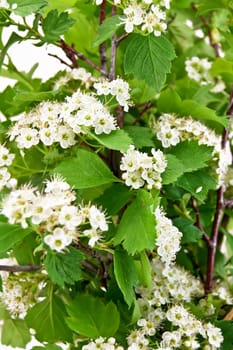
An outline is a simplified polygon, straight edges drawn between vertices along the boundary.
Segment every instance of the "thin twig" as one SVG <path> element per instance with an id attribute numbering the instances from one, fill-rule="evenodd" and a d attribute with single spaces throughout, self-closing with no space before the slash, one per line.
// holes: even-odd
<path id="1" fill-rule="evenodd" d="M 117 47 L 120 43 L 121 42 L 129 36 L 129 34 L 127 33 L 125 33 L 119 37 L 116 41 L 116 42 Z"/>
<path id="2" fill-rule="evenodd" d="M 48 55 L 57 59 L 63 64 L 69 67 L 69 68 L 73 68 L 73 65 L 71 65 L 65 61 L 57 55 L 49 53 L 48 54 Z"/>
<path id="3" fill-rule="evenodd" d="M 99 49 L 100 58 L 101 66 L 102 70 L 107 74 L 107 62 L 106 47 L 106 43 L 104 42 L 100 44 Z M 100 6 L 99 22 L 100 26 L 104 21 L 106 17 L 106 0 L 103 0 L 102 4 Z"/>
<path id="4" fill-rule="evenodd" d="M 114 34 L 111 39 L 111 48 L 110 63 L 110 67 L 109 78 L 110 80 L 114 80 L 115 78 L 115 71 L 116 61 L 117 45 L 117 41 L 116 34 Z M 117 10 L 116 6 L 113 5 L 112 8 L 112 16 L 115 16 L 117 12 Z"/>
<path id="5" fill-rule="evenodd" d="M 42 266 L 32 265 L 23 265 L 19 266 L 15 265 L 0 265 L 0 271 L 17 272 L 34 271 L 39 270 L 43 267 Z"/>
<path id="6" fill-rule="evenodd" d="M 202 232 L 203 238 L 209 246 L 210 242 L 210 239 L 206 232 L 205 231 L 201 223 L 200 218 L 200 213 L 196 205 L 196 202 L 194 198 L 192 196 L 191 200 L 191 204 L 195 214 L 196 219 L 195 226 Z"/>
<path id="7" fill-rule="evenodd" d="M 132 125 L 136 125 L 139 121 L 145 112 L 146 112 L 154 105 L 150 102 L 147 102 L 144 106 L 144 108 L 140 111 L 138 115 L 134 121 Z"/>

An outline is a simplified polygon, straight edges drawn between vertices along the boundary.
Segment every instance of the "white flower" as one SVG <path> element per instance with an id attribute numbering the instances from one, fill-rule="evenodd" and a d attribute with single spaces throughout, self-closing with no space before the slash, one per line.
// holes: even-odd
<path id="1" fill-rule="evenodd" d="M 76 143 L 75 139 L 75 135 L 72 129 L 67 125 L 61 125 L 57 127 L 56 134 L 56 141 L 60 143 L 61 147 L 64 149 L 68 148 Z"/>
<path id="2" fill-rule="evenodd" d="M 9 8 L 9 4 L 8 4 L 7 0 L 0 0 L 0 8 Z"/>
<path id="3" fill-rule="evenodd" d="M 0 167 L 0 190 L 7 185 L 9 181 L 11 176 L 6 167 L 2 167 L 1 169 Z"/>
<path id="4" fill-rule="evenodd" d="M 0 145 L 0 167 L 5 166 L 9 166 L 11 165 L 13 160 L 15 156 L 15 155 L 10 153 L 8 149 L 2 145 Z"/>
<path id="5" fill-rule="evenodd" d="M 212 63 L 205 58 L 201 59 L 200 58 L 195 56 L 190 59 L 185 60 L 185 69 L 187 73 L 189 78 L 201 83 L 201 84 L 205 84 L 209 82 L 211 82 L 211 77 L 210 79 L 209 71 L 212 65 Z"/>
<path id="6" fill-rule="evenodd" d="M 16 141 L 18 145 L 19 148 L 26 148 L 28 149 L 35 145 L 37 145 L 39 142 L 39 137 L 38 132 L 36 129 L 32 129 L 32 128 L 27 127 L 25 128 L 20 129 L 20 134 L 16 137 Z"/>
<path id="7" fill-rule="evenodd" d="M 66 205 L 62 207 L 58 217 L 58 220 L 60 224 L 65 226 L 67 229 L 72 230 L 74 229 L 82 223 L 82 218 L 78 212 L 78 208 L 76 206 L 70 205 Z"/>
<path id="8" fill-rule="evenodd" d="M 216 327 L 210 323 L 207 323 L 204 328 L 206 332 L 208 341 L 210 345 L 215 346 L 213 347 L 219 348 L 224 339 L 222 335 L 221 329 L 217 327 Z"/>
<path id="9" fill-rule="evenodd" d="M 108 224 L 107 224 L 105 216 L 103 212 L 101 212 L 98 208 L 93 205 L 92 205 L 89 210 L 89 219 L 91 227 L 95 229 L 99 229 L 98 228 L 103 231 L 107 231 L 108 229 Z"/>
<path id="10" fill-rule="evenodd" d="M 68 246 L 72 243 L 72 237 L 66 233 L 65 232 L 62 228 L 56 227 L 53 233 L 54 234 L 50 234 L 44 237 L 44 242 L 49 246 L 51 250 L 54 250 L 58 252 L 61 252 Z"/>
<path id="11" fill-rule="evenodd" d="M 88 244 L 90 247 L 94 247 L 96 243 L 100 240 L 101 240 L 102 236 L 101 236 L 100 232 L 99 232 L 94 228 L 90 228 L 92 229 L 87 229 L 83 231 L 84 236 L 85 236 L 89 237 L 89 241 Z"/>

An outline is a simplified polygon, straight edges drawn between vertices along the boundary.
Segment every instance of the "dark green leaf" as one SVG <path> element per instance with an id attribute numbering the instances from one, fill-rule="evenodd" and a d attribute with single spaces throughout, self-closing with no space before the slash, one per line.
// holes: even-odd
<path id="1" fill-rule="evenodd" d="M 195 226 L 194 226 L 193 222 L 187 219 L 183 218 L 177 218 L 173 220 L 174 225 L 181 231 L 183 235 L 181 239 L 182 241 L 182 243 L 186 243 L 197 242 L 202 236 L 202 232 Z"/>
<path id="2" fill-rule="evenodd" d="M 155 218 L 153 212 L 153 206 L 154 202 L 149 193 L 143 190 L 138 190 L 136 199 L 128 207 L 124 213 L 122 218 L 118 227 L 117 233 L 115 237 L 115 243 L 116 245 L 123 241 L 123 246 L 129 254 L 135 254 L 136 252 L 140 252 L 146 249 L 153 249 L 155 245 Z"/>
<path id="3" fill-rule="evenodd" d="M 45 261 L 45 267 L 47 271 L 50 278 L 54 284 L 57 284 L 62 287 L 66 284 L 74 284 L 74 282 L 81 279 L 81 263 L 83 255 L 76 249 L 72 247 L 69 247 L 69 251 L 64 253 L 60 253 L 48 252 Z"/>
<path id="4" fill-rule="evenodd" d="M 154 147 L 154 143 L 153 141 L 154 135 L 151 129 L 146 127 L 138 126 L 124 126 L 124 129 L 128 134 L 132 140 L 132 142 L 138 150 L 139 149 L 145 147 Z"/>
<path id="5" fill-rule="evenodd" d="M 96 38 L 94 42 L 94 46 L 98 46 L 99 45 L 103 42 L 112 37 L 112 36 L 121 25 L 124 25 L 122 24 L 121 23 L 121 17 L 117 15 L 108 18 L 103 22 L 99 28 L 97 37 Z"/>
<path id="6" fill-rule="evenodd" d="M 156 91 L 160 91 L 160 90 L 165 82 L 167 73 L 169 73 L 171 68 L 171 61 L 176 57 L 175 52 L 172 44 L 167 40 L 165 36 L 156 37 L 152 34 L 147 36 L 143 36 L 138 34 L 134 34 L 126 49 L 125 53 L 124 62 L 124 69 L 126 74 L 133 74 L 137 79 L 141 80 L 145 80 L 148 85 L 153 87 Z"/>
<path id="7" fill-rule="evenodd" d="M 99 143 L 103 145 L 109 149 L 123 151 L 121 152 L 127 151 L 127 150 L 132 143 L 132 139 L 129 136 L 124 130 L 120 129 L 112 131 L 110 134 L 93 135 L 95 139 L 96 139 L 100 142 Z"/>
<path id="8" fill-rule="evenodd" d="M 162 183 L 165 185 L 170 184 L 176 181 L 185 171 L 185 169 L 182 162 L 175 156 L 170 154 L 166 154 L 167 166 L 164 173 L 162 173 Z"/>
<path id="9" fill-rule="evenodd" d="M 220 320 L 222 321 L 217 321 L 216 320 L 215 325 L 221 329 L 224 339 L 224 340 L 220 348 L 220 350 L 232 350 L 233 348 L 233 321 L 225 320 Z"/>
<path id="10" fill-rule="evenodd" d="M 67 323 L 70 328 L 81 335 L 84 336 L 95 339 L 101 336 L 106 337 L 110 337 L 114 335 L 119 327 L 120 317 L 119 313 L 114 303 L 110 302 L 106 305 L 98 298 L 88 295 L 79 295 L 67 305 L 67 311 L 69 316 L 67 319 Z"/>
<path id="11" fill-rule="evenodd" d="M 50 43 L 56 42 L 60 37 L 62 35 L 75 23 L 75 20 L 71 18 L 67 12 L 63 12 L 59 14 L 57 10 L 51 10 L 44 19 L 42 23 L 42 28 L 44 32 L 45 36 L 44 36 L 43 40 Z"/>
<path id="12" fill-rule="evenodd" d="M 75 157 L 67 159 L 61 162 L 53 171 L 53 173 L 58 173 L 65 177 L 68 182 L 73 186 L 78 189 L 82 189 L 94 187 L 113 182 L 118 181 L 118 180 L 112 173 L 105 163 L 101 159 L 98 155 L 84 149 L 78 149 Z"/>
<path id="13" fill-rule="evenodd" d="M 16 14 L 23 17 L 39 11 L 45 6 L 46 6 L 48 2 L 45 0 L 8 0 L 8 3 L 12 5 L 15 4 L 18 6 L 12 11 Z"/>
<path id="14" fill-rule="evenodd" d="M 63 303 L 58 297 L 54 295 L 49 295 L 51 296 L 36 304 L 31 308 L 29 310 L 26 317 L 26 322 L 29 328 L 33 328 L 36 332 L 35 337 L 41 342 L 45 342 L 43 341 L 54 343 L 60 340 L 64 342 L 65 341 L 71 341 L 72 338 L 71 333 L 65 323 L 66 311 Z"/>
<path id="15" fill-rule="evenodd" d="M 130 307 L 135 300 L 135 295 L 134 291 L 133 286 L 135 286 L 137 281 L 137 276 L 132 256 L 129 256 L 126 251 L 118 249 L 116 249 L 114 253 L 114 272 L 116 280 L 121 291 L 124 296 L 124 299 L 128 305 Z"/>
<path id="16" fill-rule="evenodd" d="M 24 320 L 18 319 L 6 319 L 4 322 L 2 329 L 1 343 L 8 346 L 24 348 L 25 349 L 27 344 L 31 339 L 31 335 L 29 329 L 26 325 Z"/>
<path id="17" fill-rule="evenodd" d="M 18 225 L 13 225 L 6 223 L 0 222 L 0 253 L 6 252 L 7 251 L 11 248 L 18 242 L 28 235 L 32 232 L 32 228 L 24 229 Z"/>

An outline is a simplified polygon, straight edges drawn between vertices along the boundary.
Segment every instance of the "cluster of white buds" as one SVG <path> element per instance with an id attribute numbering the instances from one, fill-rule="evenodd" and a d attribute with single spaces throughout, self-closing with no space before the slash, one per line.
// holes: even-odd
<path id="1" fill-rule="evenodd" d="M 11 175 L 9 171 L 8 172 L 8 168 L 12 163 L 15 156 L 14 154 L 10 153 L 8 149 L 3 145 L 0 144 L 0 192 L 4 187 L 13 188 L 16 186 L 17 182 L 17 180 L 13 178 L 11 178 Z"/>
<path id="2" fill-rule="evenodd" d="M 72 80 L 76 80 L 80 81 L 80 85 L 85 87 L 86 88 L 90 88 L 96 80 L 96 78 L 89 72 L 84 68 L 82 67 L 78 67 L 80 68 L 75 68 L 70 71 L 66 71 L 64 75 L 59 78 L 55 83 L 54 87 L 55 89 L 59 89 L 62 86 L 66 85 L 68 82 Z"/>
<path id="3" fill-rule="evenodd" d="M 97 94 L 98 95 L 111 95 L 115 97 L 120 106 L 124 107 L 124 111 L 128 112 L 130 103 L 129 84 L 121 78 L 117 78 L 117 79 L 110 81 L 96 82 L 94 85 L 95 90 L 96 88 Z"/>
<path id="4" fill-rule="evenodd" d="M 24 318 L 26 314 L 28 309 L 38 300 L 39 294 L 39 288 L 43 279 L 42 276 L 36 273 L 31 274 L 27 272 L 27 273 L 4 274 L 2 277 L 3 285 L 2 292 L 0 292 L 0 299 L 5 306 L 8 311 L 13 319 L 18 318 Z"/>
<path id="5" fill-rule="evenodd" d="M 181 249 L 180 242 L 182 234 L 175 225 L 174 226 L 171 220 L 165 216 L 165 214 L 161 208 L 158 206 L 155 212 L 156 224 L 156 240 L 157 252 L 160 257 L 161 261 L 165 264 L 165 271 L 169 271 L 171 265 L 175 260 L 177 252 Z"/>
<path id="6" fill-rule="evenodd" d="M 12 191 L 3 199 L 1 213 L 7 217 L 10 224 L 20 224 L 24 229 L 32 224 L 34 228 L 37 227 L 38 232 L 43 235 L 44 242 L 54 251 L 61 252 L 75 240 L 81 237 L 88 237 L 88 244 L 92 247 L 103 238 L 101 233 L 108 230 L 108 225 L 104 213 L 95 206 L 90 204 L 76 206 L 71 203 L 76 199 L 75 195 L 68 183 L 58 176 L 54 176 L 54 178 L 46 182 L 43 194 L 36 188 L 28 186 L 24 186 L 16 190 Z"/>
<path id="7" fill-rule="evenodd" d="M 201 146 L 201 144 L 213 147 L 213 159 L 216 164 L 216 171 L 217 177 L 218 187 L 225 185 L 225 180 L 228 170 L 228 169 L 232 162 L 232 158 L 229 141 L 224 149 L 223 149 L 221 145 L 221 135 L 216 134 L 214 131 L 203 124 L 199 121 L 195 120 L 191 117 L 178 117 L 174 114 L 162 114 L 156 124 L 156 135 L 157 139 L 161 141 L 163 147 L 166 148 L 177 145 L 180 142 L 187 140 L 196 140 Z"/>
<path id="8" fill-rule="evenodd" d="M 163 153 L 159 150 L 151 149 L 152 156 L 150 156 L 146 153 L 141 152 L 135 149 L 134 145 L 130 145 L 130 146 L 126 153 L 123 154 L 121 161 L 120 168 L 123 172 L 122 177 L 125 181 L 126 185 L 137 189 L 146 185 L 148 189 L 156 188 L 159 189 L 161 188 L 161 175 L 165 170 L 167 162 Z"/>
<path id="9" fill-rule="evenodd" d="M 112 337 L 107 339 L 103 338 L 104 337 L 100 337 L 96 339 L 83 346 L 82 345 L 82 350 L 123 350 L 125 349 L 121 346 L 117 345 L 116 340 L 116 339 Z"/>

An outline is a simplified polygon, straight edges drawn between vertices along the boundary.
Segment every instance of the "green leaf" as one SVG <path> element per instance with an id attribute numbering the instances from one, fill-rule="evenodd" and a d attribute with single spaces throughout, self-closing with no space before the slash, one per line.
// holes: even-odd
<path id="1" fill-rule="evenodd" d="M 184 141 L 175 146 L 176 147 L 171 148 L 170 153 L 176 157 L 182 163 L 185 170 L 185 172 L 191 172 L 205 167 L 208 165 L 208 161 L 212 158 L 212 147 L 209 147 L 205 145 L 200 145 L 199 146 L 198 141 Z"/>
<path id="2" fill-rule="evenodd" d="M 136 252 L 140 252 L 146 249 L 152 250 L 155 245 L 155 239 L 156 235 L 155 230 L 155 218 L 153 212 L 153 201 L 149 193 L 143 190 L 138 190 L 136 199 L 128 207 L 124 213 L 122 218 L 118 227 L 117 233 L 114 241 L 116 245 L 123 241 L 123 246 L 129 254 L 135 254 Z"/>
<path id="3" fill-rule="evenodd" d="M 77 189 L 81 189 L 90 188 L 114 182 L 119 181 L 112 173 L 105 163 L 101 159 L 98 155 L 84 149 L 78 149 L 75 157 L 67 159 L 61 162 L 53 171 L 53 173 L 58 173 L 65 177 L 69 184 L 73 186 Z"/>
<path id="4" fill-rule="evenodd" d="M 139 281 L 139 284 L 148 288 L 151 288 L 152 284 L 152 273 L 151 264 L 145 251 L 142 251 L 139 255 L 138 259 L 134 261 L 138 277 Z"/>
<path id="5" fill-rule="evenodd" d="M 181 161 L 175 156 L 171 154 L 166 154 L 167 166 L 164 172 L 163 174 L 162 172 L 162 182 L 165 186 L 166 185 L 170 184 L 176 181 L 185 171 L 182 161 Z"/>
<path id="6" fill-rule="evenodd" d="M 138 150 L 139 149 L 145 147 L 153 147 L 155 146 L 153 141 L 154 135 L 151 129 L 147 127 L 137 126 L 124 126 L 124 129 L 128 134 L 132 140 L 132 142 Z"/>
<path id="7" fill-rule="evenodd" d="M 200 15 L 207 12 L 213 11 L 218 9 L 225 8 L 226 5 L 225 4 L 222 0 L 214 0 L 216 1 L 208 0 L 204 0 L 206 1 L 199 0 L 198 3 L 198 14 Z"/>
<path id="8" fill-rule="evenodd" d="M 7 251 L 14 246 L 14 245 L 32 232 L 32 228 L 24 229 L 18 225 L 13 225 L 6 223 L 0 222 L 0 253 L 6 252 Z"/>
<path id="9" fill-rule="evenodd" d="M 125 250 L 116 249 L 114 253 L 114 272 L 116 280 L 121 291 L 124 297 L 124 299 L 128 305 L 130 307 L 135 300 L 135 295 L 134 291 L 133 286 L 135 286 L 137 281 L 137 276 L 132 256 L 129 256 Z"/>
<path id="10" fill-rule="evenodd" d="M 124 62 L 124 69 L 126 74 L 132 74 L 140 80 L 145 80 L 148 85 L 153 87 L 156 91 L 160 91 L 160 90 L 165 82 L 167 73 L 169 73 L 171 68 L 171 61 L 176 57 L 174 49 L 172 44 L 164 36 L 156 37 L 152 34 L 147 36 L 143 36 L 138 34 L 134 34 L 126 49 L 125 53 Z"/>
<path id="11" fill-rule="evenodd" d="M 112 37 L 112 36 L 121 25 L 123 25 L 121 20 L 121 16 L 116 16 L 118 15 L 107 18 L 102 24 L 101 24 L 98 30 L 98 34 L 95 40 L 93 45 L 96 46 L 100 45 L 103 42 Z"/>
<path id="12" fill-rule="evenodd" d="M 63 349 L 59 346 L 52 344 L 48 344 L 43 347 L 39 346 L 35 346 L 30 350 L 61 350 Z"/>
<path id="13" fill-rule="evenodd" d="M 27 344 L 31 339 L 31 335 L 29 329 L 26 325 L 24 320 L 18 319 L 6 319 L 4 322 L 2 329 L 1 342 L 3 344 L 9 346 L 15 347 L 19 347 L 25 349 Z"/>
<path id="14" fill-rule="evenodd" d="M 110 134 L 93 135 L 94 134 L 92 134 L 95 139 L 98 140 L 99 143 L 103 145 L 109 149 L 123 151 L 121 152 L 127 151 L 127 150 L 132 143 L 132 139 L 129 136 L 124 130 L 120 129 L 112 131 Z"/>
<path id="15" fill-rule="evenodd" d="M 222 321 L 217 321 L 216 320 L 215 325 L 221 329 L 224 339 L 224 340 L 220 348 L 220 350 L 232 350 L 233 346 L 233 321 L 225 320 L 220 320 Z"/>
<path id="16" fill-rule="evenodd" d="M 132 193 L 129 188 L 121 184 L 113 184 L 110 188 L 106 189 L 102 195 L 96 200 L 97 204 L 101 206 L 107 210 L 108 215 L 115 215 L 128 203 L 132 196 Z"/>
<path id="17" fill-rule="evenodd" d="M 75 23 L 75 20 L 71 18 L 67 12 L 63 12 L 59 14 L 57 10 L 51 10 L 44 19 L 42 23 L 42 28 L 44 32 L 44 36 L 43 40 L 49 43 L 52 43 L 57 41 L 60 37 L 62 35 Z"/>
<path id="18" fill-rule="evenodd" d="M 8 3 L 11 5 L 16 4 L 17 6 L 17 7 L 13 9 L 13 12 L 18 15 L 24 17 L 33 13 L 38 12 L 45 6 L 49 3 L 45 0 L 8 0 Z"/>
<path id="19" fill-rule="evenodd" d="M 83 256 L 78 250 L 72 247 L 69 247 L 69 251 L 66 253 L 60 253 L 48 252 L 45 261 L 45 267 L 51 280 L 54 284 L 58 284 L 59 286 L 64 287 L 65 283 L 69 284 L 73 284 L 77 281 L 81 279 L 81 263 Z"/>
<path id="20" fill-rule="evenodd" d="M 72 335 L 65 323 L 66 311 L 63 303 L 58 297 L 54 295 L 49 295 L 51 296 L 36 304 L 31 308 L 29 310 L 26 317 L 26 322 L 29 328 L 33 328 L 36 332 L 35 336 L 38 341 L 43 342 L 49 342 L 53 343 L 60 340 L 64 342 L 67 341 L 71 341 Z"/>
<path id="21" fill-rule="evenodd" d="M 13 99 L 14 103 L 27 102 L 38 102 L 46 100 L 53 99 L 58 93 L 58 91 L 57 90 L 41 92 L 28 92 L 17 90 L 16 89 L 16 94 Z"/>
<path id="22" fill-rule="evenodd" d="M 182 243 L 186 243 L 197 242 L 202 236 L 202 232 L 195 226 L 194 226 L 193 222 L 185 218 L 177 218 L 173 220 L 174 225 L 181 231 L 183 235 L 181 239 Z"/>
<path id="23" fill-rule="evenodd" d="M 114 336 L 119 327 L 120 320 L 120 316 L 116 306 L 112 301 L 105 305 L 101 300 L 90 295 L 82 295 L 80 294 L 72 301 L 67 305 L 67 311 L 69 316 L 66 321 L 69 327 L 74 331 L 83 336 L 95 339 L 101 336 L 105 337 L 109 337 Z"/>
<path id="24" fill-rule="evenodd" d="M 176 184 L 180 187 L 191 193 L 193 196 L 202 202 L 206 199 L 209 190 L 211 189 L 216 190 L 216 186 L 217 184 L 213 177 L 214 176 L 212 176 L 208 174 L 208 170 L 204 169 L 203 170 L 199 170 L 191 173 L 187 173 L 182 176 L 177 180 Z"/>
<path id="25" fill-rule="evenodd" d="M 7 42 L 4 46 L 0 53 L 0 69 L 2 68 L 3 62 L 8 50 L 13 44 L 17 42 L 20 42 L 25 39 L 16 33 L 14 31 L 10 36 Z"/>
<path id="26" fill-rule="evenodd" d="M 217 76 L 223 73 L 233 74 L 233 62 L 231 61 L 229 61 L 223 58 L 217 58 L 213 63 L 211 67 L 210 72 L 215 76 Z"/>

